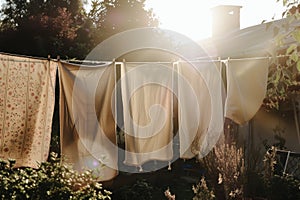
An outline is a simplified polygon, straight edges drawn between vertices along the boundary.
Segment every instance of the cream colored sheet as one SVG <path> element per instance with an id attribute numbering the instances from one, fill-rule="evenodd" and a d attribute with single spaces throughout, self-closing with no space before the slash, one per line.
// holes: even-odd
<path id="1" fill-rule="evenodd" d="M 205 156 L 215 145 L 219 139 L 223 131 L 224 116 L 223 113 L 224 89 L 220 71 L 221 62 L 192 62 L 194 63 L 179 62 L 177 66 L 178 72 L 178 117 L 179 127 L 180 149 L 180 158 L 189 159 L 196 156 L 201 157 Z"/>
<path id="2" fill-rule="evenodd" d="M 235 122 L 239 124 L 244 124 L 252 118 L 261 106 L 264 98 L 265 98 L 267 86 L 269 59 L 267 58 L 255 59 L 231 60 L 228 60 L 226 64 L 227 70 L 227 96 L 225 104 L 225 116 L 231 119 Z"/>
<path id="3" fill-rule="evenodd" d="M 16 159 L 16 167 L 30 167 L 37 168 L 39 163 L 46 161 L 48 157 L 51 135 L 52 122 L 55 99 L 55 84 L 57 67 L 57 63 L 52 61 L 5 55 L 0 55 L 0 158 L 5 159 Z"/>
<path id="4" fill-rule="evenodd" d="M 62 63 L 59 67 L 60 89 L 60 120 L 61 142 L 61 150 L 64 158 L 64 162 L 71 163 L 77 170 L 81 171 L 87 169 L 93 170 L 98 176 L 101 181 L 109 180 L 117 175 L 117 152 L 114 115 L 114 99 L 115 73 L 114 64 L 106 64 L 102 66 L 86 67 L 66 63 Z"/>
<path id="5" fill-rule="evenodd" d="M 125 164 L 133 166 L 140 166 L 150 160 L 170 161 L 173 157 L 172 143 L 173 131 L 173 125 L 172 121 L 173 115 L 172 70 L 172 65 L 170 64 L 166 65 L 154 63 L 142 64 L 133 64 L 125 63 L 121 68 L 121 86 L 123 105 L 125 144 Z"/>

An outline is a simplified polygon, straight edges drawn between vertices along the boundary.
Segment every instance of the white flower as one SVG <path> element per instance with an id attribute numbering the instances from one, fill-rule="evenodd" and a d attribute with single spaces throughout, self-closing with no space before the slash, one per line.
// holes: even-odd
<path id="1" fill-rule="evenodd" d="M 223 181 L 222 176 L 219 172 L 218 184 L 222 184 Z"/>

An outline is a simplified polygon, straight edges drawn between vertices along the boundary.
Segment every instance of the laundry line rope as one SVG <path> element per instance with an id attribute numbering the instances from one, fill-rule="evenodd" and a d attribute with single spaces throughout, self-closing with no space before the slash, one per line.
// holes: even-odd
<path id="1" fill-rule="evenodd" d="M 260 57 L 251 57 L 237 58 L 233 58 L 229 57 L 225 59 L 218 58 L 216 59 L 203 59 L 187 60 L 167 61 L 124 61 L 126 60 L 121 61 L 117 61 L 113 60 L 109 61 L 105 61 L 85 60 L 63 60 L 66 62 L 85 63 L 92 63 L 97 64 L 112 62 L 120 63 L 137 64 L 166 64 L 187 63 L 203 63 L 218 62 L 222 62 L 224 63 L 230 60 L 231 61 L 244 61 L 255 60 L 268 59 L 270 60 L 275 57 L 270 56 L 262 56 Z M 279 55 L 275 58 L 281 58 L 288 57 L 290 56 L 284 55 Z"/>
<path id="2" fill-rule="evenodd" d="M 168 61 L 124 61 L 126 60 L 120 61 L 118 61 L 114 60 L 116 59 L 104 61 L 106 60 L 89 60 L 83 59 L 85 60 L 75 59 L 61 59 L 59 55 L 57 58 L 52 58 L 49 54 L 47 58 L 43 57 L 31 56 L 16 54 L 1 52 L 0 53 L 1 55 L 15 56 L 22 57 L 30 59 L 49 60 L 54 61 L 60 61 L 70 63 L 89 64 L 93 65 L 110 63 L 113 62 L 119 63 L 138 64 L 166 64 L 182 62 L 196 63 L 199 62 L 216 62 L 218 61 L 225 62 L 229 60 L 236 61 L 251 60 L 270 59 L 270 60 L 275 57 L 273 56 L 261 56 L 251 57 L 237 58 L 233 58 L 229 57 L 225 59 L 221 59 L 221 57 L 213 58 L 206 57 L 202 58 L 197 58 L 194 60 L 188 60 Z M 276 58 L 279 58 L 290 57 L 290 55 L 277 55 Z M 13 61 L 30 62 L 25 60 L 11 60 L 9 61 Z"/>

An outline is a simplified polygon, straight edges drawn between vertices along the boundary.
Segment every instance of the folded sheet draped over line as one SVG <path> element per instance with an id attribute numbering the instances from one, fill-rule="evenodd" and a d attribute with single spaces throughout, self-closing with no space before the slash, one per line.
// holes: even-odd
<path id="1" fill-rule="evenodd" d="M 0 54 L 0 158 L 5 159 L 16 159 L 16 167 L 30 167 L 37 168 L 39 163 L 47 160 L 48 156 L 51 136 L 53 114 L 55 98 L 55 84 L 57 67 L 58 63 L 52 61 L 13 56 L 3 55 Z"/>
<path id="2" fill-rule="evenodd" d="M 192 63 L 180 62 L 177 64 L 178 76 L 178 115 L 179 127 L 180 149 L 180 157 L 188 159 L 192 158 L 196 155 L 203 157 L 215 146 L 223 131 L 224 120 L 223 109 L 223 102 L 225 97 L 222 79 L 220 72 L 222 66 L 222 62 L 196 62 Z"/>
<path id="3" fill-rule="evenodd" d="M 266 94 L 268 76 L 269 58 L 259 58 L 261 59 L 233 60 L 228 60 L 225 62 L 226 66 L 227 78 L 227 96 L 225 104 L 225 116 L 230 119 L 239 124 L 244 124 L 252 118 L 256 113 L 260 107 Z"/>
<path id="4" fill-rule="evenodd" d="M 73 164 L 75 168 L 80 171 L 87 169 L 91 169 L 97 173 L 101 180 L 108 180 L 117 175 L 117 167 L 116 128 L 114 117 L 114 111 L 111 106 L 114 103 L 113 94 L 115 83 L 115 69 L 113 64 L 106 64 L 101 66 L 87 67 L 79 66 L 66 63 L 62 63 L 59 67 L 60 93 L 60 120 L 61 142 L 61 152 L 64 157 L 64 162 Z"/>
<path id="5" fill-rule="evenodd" d="M 170 161 L 173 157 L 172 141 L 173 135 L 173 125 L 172 121 L 173 117 L 173 92 L 173 72 L 171 64 L 141 64 L 143 65 L 125 63 L 121 69 L 121 85 L 123 108 L 124 123 L 125 145 L 126 149 L 125 154 L 125 164 L 142 167 L 141 165 L 150 160 Z"/>
<path id="6" fill-rule="evenodd" d="M 179 150 L 179 157 L 188 159 L 197 156 L 205 156 L 217 142 L 223 131 L 224 116 L 233 120 L 237 123 L 242 124 L 251 119 L 259 109 L 266 92 L 268 65 L 268 59 L 227 60 L 225 64 L 227 75 L 227 82 L 226 95 L 220 71 L 224 68 L 223 61 L 161 63 L 121 63 L 119 82 L 116 76 L 116 63 L 107 63 L 97 66 L 86 66 L 67 63 L 5 55 L 0 55 L 0 158 L 13 158 L 17 160 L 17 166 L 37 167 L 39 162 L 46 161 L 49 151 L 50 137 L 54 103 L 56 70 L 58 65 L 59 71 L 60 95 L 60 117 L 61 151 L 64 161 L 72 164 L 74 168 L 80 170 L 91 169 L 97 172 L 101 180 L 110 180 L 118 174 L 118 145 L 116 139 L 116 125 L 120 115 L 123 121 L 119 126 L 125 132 L 125 165 L 140 166 L 150 160 L 170 161 L 174 158 L 173 145 L 173 139 L 178 134 L 173 131 L 173 122 L 178 120 Z M 122 98 L 121 105 L 117 105 L 116 98 Z M 116 93 L 117 85 L 121 87 L 121 92 Z M 176 98 L 176 104 L 172 100 Z M 172 112 L 178 108 L 178 112 Z"/>

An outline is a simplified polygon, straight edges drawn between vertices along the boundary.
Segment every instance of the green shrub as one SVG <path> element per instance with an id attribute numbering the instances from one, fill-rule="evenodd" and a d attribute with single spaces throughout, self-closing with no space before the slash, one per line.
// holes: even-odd
<path id="1" fill-rule="evenodd" d="M 120 189 L 115 192 L 114 193 L 114 199 L 123 200 L 148 200 L 153 199 L 154 188 L 151 183 L 144 179 L 139 179 L 141 180 L 137 180 L 134 184 L 130 185 L 126 185 L 121 187 Z"/>
<path id="2" fill-rule="evenodd" d="M 264 160 L 265 170 L 264 177 L 263 175 L 264 179 L 265 188 L 267 195 L 266 195 L 268 199 L 277 200 L 286 199 L 284 200 L 289 200 L 300 199 L 300 181 L 293 176 L 288 174 L 284 174 L 281 172 L 275 170 L 279 168 L 275 166 L 279 164 L 278 156 L 277 158 L 276 155 L 276 147 L 272 146 L 271 149 L 266 152 Z"/>
<path id="3" fill-rule="evenodd" d="M 92 171 L 87 171 L 83 173 L 79 173 L 71 169 L 71 167 L 65 165 L 61 165 L 60 160 L 55 153 L 52 153 L 48 162 L 41 163 L 38 169 L 26 168 L 14 168 L 15 161 L 11 160 L 5 161 L 0 159 L 0 199 L 12 199 L 17 200 L 21 199 L 50 200 L 84 199 L 110 199 L 110 192 L 102 188 L 102 185 L 97 182 L 97 178 L 93 176 Z"/>
<path id="4" fill-rule="evenodd" d="M 277 200 L 283 200 L 281 199 L 290 200 L 300 199 L 300 181 L 290 175 L 275 175 L 266 183 L 267 185 L 268 199 Z"/>

